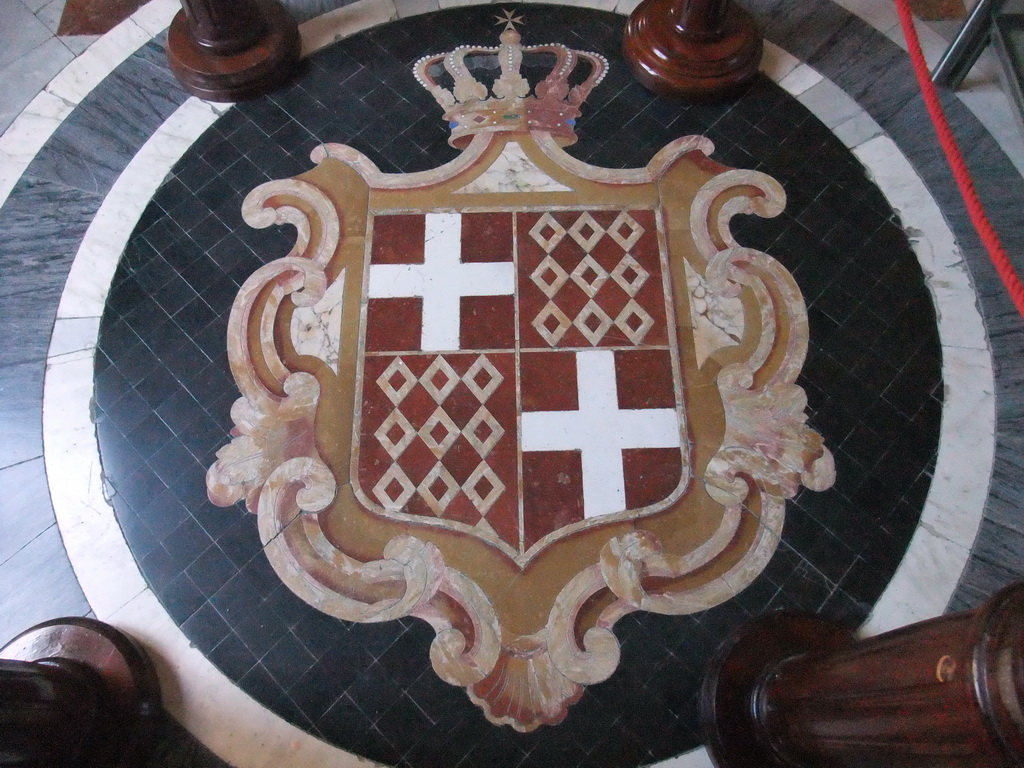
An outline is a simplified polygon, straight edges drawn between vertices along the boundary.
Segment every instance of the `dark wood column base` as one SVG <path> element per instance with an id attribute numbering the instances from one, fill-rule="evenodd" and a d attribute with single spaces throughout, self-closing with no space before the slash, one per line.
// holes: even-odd
<path id="1" fill-rule="evenodd" d="M 173 19 L 168 33 L 167 56 L 172 71 L 187 90 L 193 94 L 209 101 L 232 102 L 256 98 L 272 91 L 285 83 L 295 73 L 301 50 L 301 43 L 296 22 L 286 10 L 275 0 L 261 4 L 267 31 L 251 48 L 225 55 L 219 55 L 200 45 L 191 34 L 184 11 L 179 11 Z"/>
<path id="2" fill-rule="evenodd" d="M 81 763 L 82 768 L 135 768 L 143 763 L 152 749 L 162 709 L 158 678 L 150 660 L 133 639 L 111 626 L 89 618 L 63 618 L 42 623 L 20 634 L 0 650 L 0 658 L 16 661 L 54 663 L 69 662 L 92 671 L 100 684 L 100 711 Z"/>
<path id="3" fill-rule="evenodd" d="M 730 3 L 718 34 L 711 36 L 690 34 L 679 29 L 674 14 L 675 0 L 644 0 L 631 14 L 626 25 L 623 48 L 624 56 L 637 80 L 648 89 L 660 95 L 705 100 L 727 97 L 747 86 L 757 73 L 763 49 L 762 38 L 752 18 L 734 3 Z"/>
<path id="4" fill-rule="evenodd" d="M 845 625 L 809 614 L 779 612 L 766 615 L 746 625 L 724 643 L 710 663 L 701 694 L 701 718 L 708 752 L 718 768 L 792 768 L 792 763 L 782 758 L 757 736 L 765 731 L 758 718 L 759 700 L 763 682 L 785 660 L 810 652 L 827 652 L 847 646 L 853 641 L 852 631 Z"/>

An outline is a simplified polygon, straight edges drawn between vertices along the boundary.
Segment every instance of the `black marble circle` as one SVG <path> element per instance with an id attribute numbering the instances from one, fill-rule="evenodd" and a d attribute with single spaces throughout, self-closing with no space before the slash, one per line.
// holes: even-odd
<path id="1" fill-rule="evenodd" d="M 718 608 L 688 617 L 630 614 L 614 627 L 623 647 L 620 667 L 607 682 L 589 687 L 562 724 L 526 734 L 489 724 L 463 691 L 439 680 L 426 653 L 433 630 L 413 619 L 368 626 L 341 622 L 312 610 L 283 586 L 261 552 L 255 519 L 242 508 L 214 508 L 206 498 L 204 472 L 228 438 L 230 405 L 239 395 L 226 365 L 226 317 L 239 286 L 257 267 L 286 254 L 295 236 L 289 228 L 251 229 L 241 221 L 240 204 L 247 191 L 267 180 L 292 176 L 310 168 L 309 151 L 320 142 L 345 142 L 366 154 L 385 172 L 429 170 L 455 157 L 439 107 L 411 76 L 410 65 L 420 57 L 467 43 L 493 45 L 495 9 L 486 5 L 405 19 L 353 36 L 307 59 L 297 82 L 268 98 L 233 107 L 191 147 L 147 206 L 117 269 L 102 322 L 96 364 L 96 420 L 104 469 L 120 524 L 150 586 L 196 647 L 248 693 L 292 723 L 334 744 L 382 763 L 419 768 L 465 764 L 494 766 L 630 766 L 655 762 L 699 745 L 698 693 L 707 660 L 729 631 L 752 616 L 780 608 L 802 609 L 855 623 L 863 620 L 891 577 L 916 527 L 935 465 L 941 408 L 940 353 L 932 301 L 898 218 L 851 153 L 802 105 L 762 76 L 738 102 L 722 105 L 687 105 L 653 96 L 632 81 L 619 55 L 624 17 L 585 9 L 531 5 L 523 9 L 525 45 L 555 41 L 604 54 L 612 63 L 607 77 L 585 102 L 570 155 L 602 167 L 641 167 L 666 143 L 685 134 L 705 134 L 717 145 L 713 158 L 730 166 L 762 170 L 780 181 L 789 197 L 785 213 L 771 220 L 739 216 L 732 227 L 740 243 L 770 252 L 793 273 L 807 301 L 812 341 L 799 384 L 808 392 L 810 421 L 837 458 L 837 484 L 825 493 L 802 490 L 788 506 L 782 544 L 762 575 L 745 591 Z"/>

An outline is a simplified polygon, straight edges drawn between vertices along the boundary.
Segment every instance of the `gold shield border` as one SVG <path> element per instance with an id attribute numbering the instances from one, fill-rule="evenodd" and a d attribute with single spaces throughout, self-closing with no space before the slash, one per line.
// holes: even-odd
<path id="1" fill-rule="evenodd" d="M 834 463 L 820 436 L 806 425 L 806 395 L 795 383 L 807 353 L 807 310 L 791 274 L 771 256 L 736 244 L 728 225 L 736 213 L 776 216 L 784 207 L 785 193 L 776 181 L 757 171 L 727 169 L 708 158 L 714 146 L 705 137 L 684 137 L 669 144 L 643 169 L 613 170 L 593 167 L 566 154 L 548 133 L 507 132 L 478 135 L 459 157 L 438 169 L 414 174 L 382 174 L 367 157 L 345 145 L 323 145 L 311 154 L 316 167 L 298 177 L 264 184 L 247 195 L 242 214 L 252 227 L 293 224 L 298 232 L 291 253 L 260 268 L 243 285 L 232 307 L 228 333 L 228 360 L 242 396 L 232 407 L 233 436 L 207 474 L 210 500 L 225 506 L 243 499 L 255 515 L 269 561 L 289 588 L 311 605 L 343 620 L 374 623 L 413 615 L 430 623 L 437 634 L 429 651 L 434 670 L 445 681 L 465 688 L 491 721 L 525 731 L 561 721 L 587 685 L 607 679 L 619 664 L 620 648 L 612 629 L 618 619 L 638 609 L 677 616 L 710 608 L 737 594 L 761 572 L 780 541 L 785 501 L 803 485 L 820 491 L 834 482 Z M 363 298 L 366 227 L 370 212 L 436 210 L 448 205 L 461 211 L 521 206 L 558 208 L 614 205 L 660 208 L 669 267 L 690 436 L 691 483 L 681 499 L 648 518 L 596 527 L 553 543 L 524 566 L 496 557 L 485 572 L 469 570 L 487 544 L 455 531 L 412 529 L 411 524 L 376 518 L 357 501 L 350 478 L 359 327 Z M 295 309 L 314 306 L 339 280 L 343 286 L 340 342 L 330 355 L 299 355 L 288 339 Z M 516 142 L 535 167 L 572 191 L 459 192 L 493 165 L 509 142 Z M 698 354 L 693 340 L 701 319 L 692 311 L 687 278 L 696 275 L 707 300 L 740 302 L 743 317 L 741 339 Z M 562 548 L 572 545 L 574 566 L 566 569 Z"/>

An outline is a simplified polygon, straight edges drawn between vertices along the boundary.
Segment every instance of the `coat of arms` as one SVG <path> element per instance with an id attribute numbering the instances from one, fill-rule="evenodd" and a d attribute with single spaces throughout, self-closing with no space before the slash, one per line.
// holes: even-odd
<path id="1" fill-rule="evenodd" d="M 794 383 L 805 358 L 808 334 L 804 301 L 790 274 L 767 254 L 738 245 L 728 227 L 733 214 L 777 215 L 785 203 L 780 185 L 762 173 L 719 166 L 707 139 L 690 135 L 668 144 L 644 169 L 612 170 L 590 166 L 566 154 L 580 106 L 608 69 L 603 57 L 556 44 L 523 46 L 519 32 L 507 22 L 496 48 L 466 46 L 416 62 L 414 74 L 443 107 L 460 157 L 427 173 L 385 174 L 347 145 L 321 145 L 312 154 L 316 167 L 298 177 L 260 185 L 245 200 L 243 215 L 253 227 L 294 224 L 298 238 L 291 252 L 253 273 L 233 304 L 228 337 L 229 363 L 242 395 L 232 408 L 233 437 L 208 472 L 209 498 L 223 506 L 245 499 L 275 571 L 294 592 L 321 611 L 351 622 L 379 622 L 415 615 L 437 631 L 429 656 L 438 676 L 465 689 L 492 722 L 525 731 L 560 722 L 586 686 L 607 679 L 618 666 L 615 621 L 635 610 L 681 615 L 709 608 L 737 594 L 760 572 L 779 542 L 786 500 L 802 485 L 823 490 L 835 479 L 832 456 L 806 423 L 804 392 Z M 522 74 L 545 66 L 543 79 L 532 85 Z"/>

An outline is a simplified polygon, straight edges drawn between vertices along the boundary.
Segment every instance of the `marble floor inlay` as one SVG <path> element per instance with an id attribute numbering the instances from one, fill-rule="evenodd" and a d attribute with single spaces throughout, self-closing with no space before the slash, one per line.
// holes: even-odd
<path id="1" fill-rule="evenodd" d="M 892 209 L 850 152 L 794 98 L 764 77 L 736 104 L 687 106 L 654 97 L 632 82 L 618 54 L 622 21 L 602 12 L 531 6 L 520 28 L 527 42 L 559 43 L 595 54 L 569 84 L 593 86 L 571 119 L 530 131 L 504 114 L 531 116 L 529 98 L 514 110 L 467 109 L 418 85 L 411 68 L 425 56 L 496 39 L 494 9 L 463 9 L 422 16 L 353 36 L 312 56 L 300 81 L 271 98 L 231 108 L 186 152 L 143 213 L 111 283 L 96 360 L 97 426 L 103 462 L 121 528 L 155 594 L 195 646 L 249 694 L 295 725 L 351 752 L 394 765 L 456 764 L 470 754 L 493 765 L 635 765 L 661 760 L 699 745 L 695 698 L 705 660 L 732 626 L 764 610 L 793 606 L 861 622 L 899 565 L 924 504 L 935 463 L 942 395 L 935 317 L 919 264 Z M 524 59 L 521 74 L 543 83 L 562 50 L 554 47 L 539 67 Z M 446 74 L 425 60 L 419 76 L 430 87 Z M 494 66 L 483 81 L 516 74 Z"/>
<path id="2" fill-rule="evenodd" d="M 633 1 L 438 9 L 449 0 L 284 0 L 302 19 L 304 69 L 291 87 L 245 105 L 214 105 L 187 96 L 170 75 L 162 46 L 178 0 L 150 0 L 32 96 L 47 76 L 19 81 L 1 112 L 0 216 L 0 425 L 0 626 L 10 635 L 51 616 L 90 613 L 135 635 L 150 651 L 161 677 L 166 709 L 234 768 L 397 766 L 640 766 L 710 768 L 697 726 L 696 692 L 709 655 L 732 627 L 765 611 L 797 607 L 844 619 L 867 635 L 975 604 L 1024 575 L 1020 482 L 1024 329 L 967 217 L 928 123 L 891 1 L 864 0 L 740 0 L 766 35 L 761 79 L 736 103 L 690 106 L 653 97 L 633 83 L 620 57 L 621 30 Z M 940 94 L 986 207 L 1013 261 L 1024 252 L 1024 144 L 984 59 L 959 92 Z M 37 43 L 38 26 L 0 24 L 9 59 Z M 527 50 L 517 68 L 515 35 L 508 34 L 505 67 L 489 58 L 510 20 Z M 23 72 L 59 42 L 50 40 L 3 71 Z M 946 42 L 919 24 L 926 55 L 933 64 Z M 541 102 L 545 131 L 520 131 Z M 565 81 L 564 50 L 579 52 Z"/>
<path id="3" fill-rule="evenodd" d="M 488 720 L 526 732 L 562 721 L 585 687 L 607 680 L 619 666 L 615 623 L 637 610 L 674 615 L 703 611 L 733 597 L 759 575 L 780 542 L 785 504 L 803 485 L 823 491 L 836 480 L 832 455 L 805 422 L 806 395 L 796 382 L 809 345 L 806 308 L 792 275 L 770 255 L 736 244 L 728 225 L 736 214 L 778 215 L 786 198 L 778 182 L 759 172 L 728 169 L 708 160 L 714 146 L 701 136 L 679 137 L 642 169 L 610 170 L 584 164 L 564 152 L 587 96 L 608 72 L 605 57 L 560 45 L 524 46 L 512 20 L 506 22 L 497 48 L 463 46 L 416 62 L 416 79 L 439 101 L 462 155 L 436 170 L 383 175 L 366 156 L 346 145 L 324 144 L 312 152 L 319 167 L 296 178 L 265 183 L 247 195 L 241 212 L 250 225 L 294 224 L 299 238 L 290 253 L 260 268 L 243 285 L 232 306 L 226 342 L 231 369 L 243 397 L 233 404 L 234 437 L 207 474 L 210 500 L 225 507 L 242 500 L 257 517 L 266 555 L 285 584 L 313 607 L 345 621 L 382 622 L 412 616 L 426 621 L 438 635 L 429 648 L 434 671 L 482 707 Z M 521 72 L 547 71 L 533 84 Z"/>

